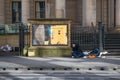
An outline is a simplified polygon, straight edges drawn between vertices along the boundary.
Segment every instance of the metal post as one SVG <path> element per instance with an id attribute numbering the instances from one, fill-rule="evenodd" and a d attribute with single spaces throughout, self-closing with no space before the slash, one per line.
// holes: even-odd
<path id="1" fill-rule="evenodd" d="M 21 57 L 23 53 L 24 43 L 24 27 L 21 22 L 19 25 L 19 43 L 20 51 L 19 49 L 20 53 L 20 55 Z"/>
<path id="2" fill-rule="evenodd" d="M 104 36 L 103 38 L 104 32 L 104 28 L 102 24 L 102 22 L 98 22 L 98 26 L 99 34 L 99 47 L 100 51 L 103 51 L 103 44 L 104 42 L 103 40 Z"/>
<path id="3" fill-rule="evenodd" d="M 29 42 L 29 34 L 30 36 L 29 32 L 30 24 L 31 23 L 28 23 L 27 27 L 28 25 L 27 30 L 27 45 L 31 44 Z"/>

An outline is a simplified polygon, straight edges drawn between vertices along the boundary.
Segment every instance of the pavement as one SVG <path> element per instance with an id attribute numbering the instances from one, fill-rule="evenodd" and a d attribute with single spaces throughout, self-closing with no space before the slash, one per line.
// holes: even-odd
<path id="1" fill-rule="evenodd" d="M 78 69 L 76 70 L 84 69 L 91 69 L 102 70 L 100 69 L 109 70 L 113 70 L 115 69 L 120 70 L 120 58 L 96 58 L 92 59 L 86 58 L 79 58 L 63 57 L 49 57 L 45 58 L 37 57 L 30 57 L 14 56 L 2 57 L 4 56 L 0 57 L 0 69 L 16 69 L 14 68 L 23 69 L 31 69 L 35 70 L 40 69 L 48 69 L 52 70 L 50 69 L 65 70 L 63 69 L 68 70 Z"/>
<path id="2" fill-rule="evenodd" d="M 0 80 L 120 80 L 120 74 L 118 72 L 114 71 L 51 71 L 47 70 L 49 71 L 10 71 L 10 72 L 8 71 L 0 72 Z"/>
<path id="3" fill-rule="evenodd" d="M 80 58 L 62 57 L 49 57 L 45 58 L 37 57 L 31 57 L 13 56 L 1 56 L 0 59 L 0 80 L 120 80 L 120 58 L 96 58 L 92 59 L 86 58 Z"/>

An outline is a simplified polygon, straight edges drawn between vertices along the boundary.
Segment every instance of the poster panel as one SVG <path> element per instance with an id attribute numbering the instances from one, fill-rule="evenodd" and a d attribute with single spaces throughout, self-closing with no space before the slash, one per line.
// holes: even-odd
<path id="1" fill-rule="evenodd" d="M 68 44 L 68 37 L 67 36 L 68 32 L 67 29 L 68 31 L 68 26 L 66 25 L 48 25 L 44 24 L 46 25 L 33 25 L 32 28 L 32 45 L 35 46 L 41 46 L 39 45 L 43 46 L 47 45 L 48 46 L 56 46 L 58 45 L 61 46 L 59 45 L 63 46 L 67 46 Z"/>

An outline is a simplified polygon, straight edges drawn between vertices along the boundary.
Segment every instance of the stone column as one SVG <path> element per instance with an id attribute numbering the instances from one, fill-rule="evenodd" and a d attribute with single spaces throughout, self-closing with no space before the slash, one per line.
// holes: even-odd
<path id="1" fill-rule="evenodd" d="M 116 0 L 116 13 L 115 11 L 116 15 L 116 27 L 118 27 L 119 26 L 120 28 L 120 0 Z"/>
<path id="2" fill-rule="evenodd" d="M 66 4 L 66 0 L 56 0 L 56 18 L 65 18 L 66 16 L 66 12 L 65 8 Z"/>
<path id="3" fill-rule="evenodd" d="M 6 0 L 0 0 L 0 24 L 4 24 L 5 22 L 5 16 L 4 13 L 5 15 L 4 9 L 5 11 L 4 3 L 5 5 L 4 1 Z"/>
<path id="4" fill-rule="evenodd" d="M 83 15 L 82 13 L 83 17 L 82 20 L 83 18 L 83 26 L 96 26 L 96 0 L 83 0 Z"/>
<path id="5" fill-rule="evenodd" d="M 28 19 L 30 18 L 30 5 L 29 1 L 31 0 L 22 0 L 22 22 L 24 23 L 28 23 Z"/>

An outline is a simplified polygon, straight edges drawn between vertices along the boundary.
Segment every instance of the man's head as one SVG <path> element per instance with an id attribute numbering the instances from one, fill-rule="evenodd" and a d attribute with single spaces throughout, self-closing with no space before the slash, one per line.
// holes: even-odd
<path id="1" fill-rule="evenodd" d="M 72 47 L 75 47 L 77 45 L 74 43 L 73 42 Z"/>

